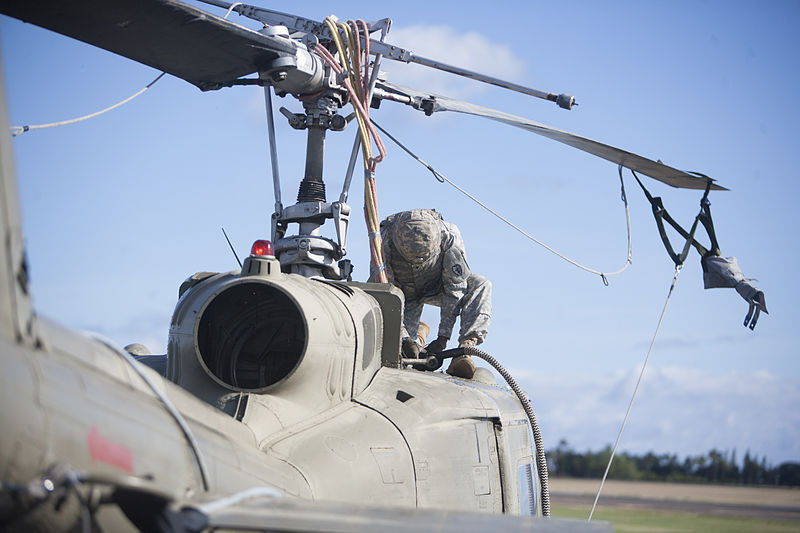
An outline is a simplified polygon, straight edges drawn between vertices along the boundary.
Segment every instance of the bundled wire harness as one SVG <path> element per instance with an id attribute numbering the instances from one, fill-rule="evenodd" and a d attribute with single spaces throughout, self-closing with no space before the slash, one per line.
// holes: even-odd
<path id="1" fill-rule="evenodd" d="M 386 150 L 369 116 L 370 87 L 369 34 L 368 26 L 363 20 L 343 22 L 338 22 L 329 16 L 324 20 L 332 36 L 338 55 L 338 60 L 324 46 L 316 45 L 313 51 L 329 64 L 336 74 L 343 77 L 342 82 L 347 89 L 349 97 L 355 111 L 355 116 L 358 126 L 365 172 L 364 197 L 364 211 L 368 231 L 372 269 L 377 271 L 377 281 L 383 283 L 387 282 L 379 225 L 375 176 L 375 167 L 385 158 Z M 373 157 L 372 140 L 374 140 L 379 155 Z M 363 31 L 365 47 L 361 49 L 361 38 Z"/>

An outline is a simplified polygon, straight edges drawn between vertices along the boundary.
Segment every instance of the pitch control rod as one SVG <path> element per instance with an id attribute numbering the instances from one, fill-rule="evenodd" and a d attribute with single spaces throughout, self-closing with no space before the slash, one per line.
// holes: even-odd
<path id="1" fill-rule="evenodd" d="M 409 58 L 407 62 L 415 63 L 486 83 L 490 84 L 546 100 L 554 102 L 561 108 L 571 110 L 576 104 L 574 96 L 562 93 L 558 95 L 531 88 L 458 67 L 450 65 L 431 59 L 416 55 L 409 51 Z"/>

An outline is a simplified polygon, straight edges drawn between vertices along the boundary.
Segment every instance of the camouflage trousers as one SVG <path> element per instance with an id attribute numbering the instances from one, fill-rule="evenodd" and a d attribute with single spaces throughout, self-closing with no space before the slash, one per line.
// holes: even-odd
<path id="1" fill-rule="evenodd" d="M 468 337 L 474 337 L 479 345 L 484 341 L 490 324 L 491 310 L 491 284 L 488 279 L 481 275 L 472 273 L 468 279 L 466 292 L 459 302 L 460 325 L 459 342 Z M 405 302 L 404 325 L 408 337 L 415 338 L 418 330 L 421 315 L 424 303 L 441 307 L 441 294 L 419 300 L 410 300 Z"/>

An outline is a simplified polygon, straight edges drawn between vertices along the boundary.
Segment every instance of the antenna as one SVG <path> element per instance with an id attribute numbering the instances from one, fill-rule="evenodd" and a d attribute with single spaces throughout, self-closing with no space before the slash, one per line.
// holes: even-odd
<path id="1" fill-rule="evenodd" d="M 239 258 L 233 246 L 224 229 L 224 227 L 221 227 L 222 231 L 229 246 L 236 260 L 239 265 L 240 269 L 242 268 L 242 263 Z"/>

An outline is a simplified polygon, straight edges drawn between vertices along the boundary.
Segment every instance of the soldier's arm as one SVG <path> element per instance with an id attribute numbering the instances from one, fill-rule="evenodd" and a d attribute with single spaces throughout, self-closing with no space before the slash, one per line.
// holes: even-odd
<path id="1" fill-rule="evenodd" d="M 454 243 L 445 252 L 442 270 L 442 291 L 440 311 L 440 322 L 438 336 L 449 338 L 460 311 L 459 304 L 465 293 L 470 272 L 466 262 L 462 248 Z"/>

